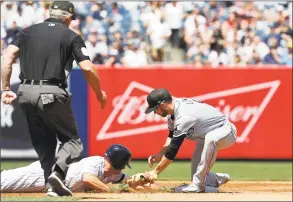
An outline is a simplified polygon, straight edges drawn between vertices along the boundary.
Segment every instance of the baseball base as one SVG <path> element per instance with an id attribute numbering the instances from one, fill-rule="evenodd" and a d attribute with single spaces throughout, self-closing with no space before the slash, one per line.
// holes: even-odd
<path id="1" fill-rule="evenodd" d="M 206 186 L 205 193 L 218 193 L 218 188 L 214 187 Z M 188 186 L 188 184 L 180 186 L 176 188 L 175 189 L 175 193 L 183 193 L 182 190 L 184 188 Z"/>

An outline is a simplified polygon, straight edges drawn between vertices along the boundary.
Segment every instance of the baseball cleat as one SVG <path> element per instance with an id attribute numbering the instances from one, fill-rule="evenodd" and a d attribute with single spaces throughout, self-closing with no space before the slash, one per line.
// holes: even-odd
<path id="1" fill-rule="evenodd" d="M 230 182 L 230 175 L 228 174 L 224 174 L 222 182 L 219 184 L 222 185 L 228 182 L 229 180 Z"/>
<path id="2" fill-rule="evenodd" d="M 61 179 L 61 177 L 57 172 L 53 172 L 49 177 L 48 180 L 51 185 L 55 188 L 57 193 L 61 196 L 72 196 L 72 194 L 71 190 L 67 187 L 66 186 Z"/>
<path id="3" fill-rule="evenodd" d="M 177 193 L 182 193 L 182 189 L 188 186 L 189 185 L 183 184 L 185 185 L 182 185 L 178 187 L 175 188 L 174 192 Z"/>
<path id="4" fill-rule="evenodd" d="M 183 188 L 182 187 L 182 192 L 187 193 L 203 193 L 206 191 L 201 189 L 198 187 L 198 186 L 192 183 L 187 186 Z"/>

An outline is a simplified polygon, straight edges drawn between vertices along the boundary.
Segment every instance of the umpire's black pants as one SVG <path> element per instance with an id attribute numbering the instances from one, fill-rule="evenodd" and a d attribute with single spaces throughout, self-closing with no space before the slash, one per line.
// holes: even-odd
<path id="1" fill-rule="evenodd" d="M 26 118 L 33 146 L 38 155 L 44 174 L 46 186 L 50 186 L 48 183 L 48 178 L 57 165 L 64 173 L 62 174 L 66 175 L 70 163 L 75 159 L 79 157 L 83 149 L 82 143 L 78 135 L 77 125 L 75 119 L 71 106 L 71 94 L 64 89 L 57 86 L 45 85 L 39 85 L 21 84 L 18 91 L 19 102 L 20 106 L 24 113 Z M 53 94 L 54 102 L 47 104 L 43 104 L 41 97 L 41 94 Z M 60 142 L 59 148 L 56 154 L 57 141 L 56 136 Z"/>

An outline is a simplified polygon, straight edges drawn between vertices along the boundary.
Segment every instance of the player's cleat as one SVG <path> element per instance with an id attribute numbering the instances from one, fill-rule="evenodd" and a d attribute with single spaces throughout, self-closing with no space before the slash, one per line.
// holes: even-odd
<path id="1" fill-rule="evenodd" d="M 230 175 L 229 174 L 225 174 L 223 175 L 223 179 L 220 184 L 221 185 L 222 185 L 228 182 L 229 180 L 230 182 Z"/>
<path id="2" fill-rule="evenodd" d="M 206 191 L 201 189 L 198 187 L 198 186 L 192 183 L 187 186 L 183 188 L 182 187 L 182 192 L 187 193 L 203 193 Z"/>
<path id="3" fill-rule="evenodd" d="M 59 195 L 52 189 L 54 188 L 48 188 L 46 191 L 46 196 L 51 197 L 58 197 Z"/>
<path id="4" fill-rule="evenodd" d="M 176 193 L 182 193 L 182 189 L 188 186 L 189 185 L 181 185 L 183 186 L 176 187 L 174 191 Z"/>
<path id="5" fill-rule="evenodd" d="M 205 193 L 218 193 L 218 188 L 216 187 L 206 186 L 205 189 Z M 174 192 L 177 193 L 181 193 L 183 192 L 183 188 L 185 188 L 189 186 L 190 185 L 184 185 L 180 186 L 176 188 L 175 188 Z"/>
<path id="6" fill-rule="evenodd" d="M 61 196 L 72 196 L 72 192 L 71 191 L 63 182 L 62 178 L 61 178 L 60 174 L 56 173 L 58 172 L 54 172 L 49 176 L 48 180 L 51 185 L 55 188 L 57 193 Z"/>

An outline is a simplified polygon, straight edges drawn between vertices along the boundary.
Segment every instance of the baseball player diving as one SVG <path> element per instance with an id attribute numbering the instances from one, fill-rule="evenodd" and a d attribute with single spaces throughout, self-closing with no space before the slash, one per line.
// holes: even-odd
<path id="1" fill-rule="evenodd" d="M 176 192 L 195 192 L 193 193 L 209 192 L 208 188 L 215 187 L 217 193 L 217 187 L 227 182 L 231 177 L 227 174 L 210 172 L 211 169 L 216 160 L 217 153 L 219 149 L 223 149 L 231 147 L 236 142 L 237 132 L 236 127 L 229 121 L 227 117 L 214 107 L 205 103 L 188 98 L 173 99 L 169 91 L 163 88 L 159 88 L 152 91 L 147 97 L 148 107 L 145 112 L 147 114 L 153 112 L 163 117 L 168 117 L 168 122 L 169 134 L 164 145 L 159 153 L 151 155 L 148 159 L 150 167 L 152 167 L 154 162 L 158 162 L 158 164 L 153 170 L 148 172 L 151 180 L 156 180 L 161 172 L 168 166 L 170 165 L 175 158 L 177 153 L 185 138 L 196 142 L 196 148 L 192 157 L 191 166 L 191 174 L 192 180 L 191 184 L 175 189 Z"/>
<path id="2" fill-rule="evenodd" d="M 70 164 L 68 172 L 65 179 L 65 185 L 73 192 L 84 192 L 94 190 L 98 192 L 111 192 L 111 188 L 106 184 L 111 183 L 115 184 L 120 183 L 127 184 L 134 189 L 139 186 L 143 186 L 148 181 L 144 181 L 143 173 L 139 173 L 131 176 L 127 176 L 121 171 L 127 166 L 131 168 L 129 164 L 131 157 L 131 153 L 125 146 L 118 144 L 112 144 L 106 151 L 104 157 L 100 156 L 95 156 L 87 157 L 77 162 Z M 1 193 L 14 192 L 14 193 L 27 192 L 45 192 L 45 187 L 44 172 L 38 160 L 25 167 L 1 171 Z M 47 196 L 55 197 L 58 196 L 63 196 L 58 194 L 57 190 L 52 189 L 47 192 Z"/>

